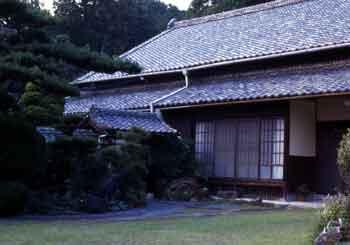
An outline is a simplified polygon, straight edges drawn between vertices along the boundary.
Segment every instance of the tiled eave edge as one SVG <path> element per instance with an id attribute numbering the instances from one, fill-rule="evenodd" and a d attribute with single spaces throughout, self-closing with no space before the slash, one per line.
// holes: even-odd
<path id="1" fill-rule="evenodd" d="M 117 78 L 100 80 L 96 81 L 84 81 L 78 82 L 76 81 L 69 84 L 74 85 L 93 83 L 96 83 L 110 81 L 129 79 L 136 78 L 151 76 L 164 75 L 168 74 L 181 73 L 183 70 L 192 71 L 205 69 L 229 65 L 241 63 L 257 61 L 261 61 L 269 59 L 286 57 L 295 55 L 313 53 L 317 52 L 350 47 L 350 40 L 346 40 L 338 43 L 325 44 L 313 47 L 308 47 L 303 49 L 283 51 L 275 53 L 267 54 L 263 54 L 259 56 L 244 57 L 237 59 L 230 59 L 218 61 L 217 60 L 199 63 L 200 64 L 194 64 L 189 66 L 177 67 L 173 69 L 167 70 L 162 70 L 146 72 L 137 74 L 129 75 L 122 77 Z"/>
<path id="2" fill-rule="evenodd" d="M 350 89 L 339 91 L 333 92 L 317 93 L 298 95 L 290 95 L 278 96 L 264 97 L 260 97 L 249 99 L 235 99 L 237 100 L 232 99 L 222 100 L 204 101 L 200 101 L 188 103 L 181 103 L 162 105 L 155 105 L 156 108 L 162 110 L 168 110 L 181 109 L 194 108 L 205 107 L 218 106 L 238 104 L 260 103 L 265 102 L 273 102 L 293 100 L 306 99 L 315 99 L 325 97 L 350 95 Z"/>

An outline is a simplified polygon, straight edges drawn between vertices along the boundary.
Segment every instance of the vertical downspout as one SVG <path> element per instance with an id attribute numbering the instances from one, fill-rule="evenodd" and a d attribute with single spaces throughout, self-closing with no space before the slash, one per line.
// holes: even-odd
<path id="1" fill-rule="evenodd" d="M 182 73 L 184 77 L 185 81 L 185 85 L 177 90 L 174 91 L 155 100 L 150 103 L 150 112 L 153 113 L 154 113 L 154 104 L 173 95 L 174 95 L 189 87 L 189 82 L 188 71 L 184 69 L 183 71 L 182 69 Z"/>

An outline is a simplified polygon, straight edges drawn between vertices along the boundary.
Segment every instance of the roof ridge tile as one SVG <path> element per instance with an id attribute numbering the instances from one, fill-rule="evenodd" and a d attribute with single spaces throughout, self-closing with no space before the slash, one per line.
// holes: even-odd
<path id="1" fill-rule="evenodd" d="M 263 11 L 275 8 L 282 7 L 294 4 L 296 4 L 308 1 L 315 1 L 313 0 L 275 0 L 273 1 L 267 2 L 259 4 L 241 8 L 222 12 L 205 16 L 179 21 L 175 22 L 172 28 L 173 29 L 190 26 L 193 25 L 201 24 L 213 21 L 217 21 L 223 19 L 235 17 Z"/>

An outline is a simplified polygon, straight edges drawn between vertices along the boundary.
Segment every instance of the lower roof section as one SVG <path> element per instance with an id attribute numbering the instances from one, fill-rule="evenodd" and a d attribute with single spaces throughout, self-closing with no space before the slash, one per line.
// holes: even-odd
<path id="1" fill-rule="evenodd" d="M 350 92 L 350 61 L 341 61 L 325 64 L 317 64 L 305 66 L 300 66 L 237 74 L 220 79 L 209 79 L 205 82 L 198 83 L 192 82 L 188 88 L 181 91 L 156 103 L 155 106 L 161 108 L 217 103 L 257 100 L 262 99 L 274 99 L 303 96 L 315 95 L 332 94 Z"/>
<path id="2" fill-rule="evenodd" d="M 99 108 L 115 110 L 146 110 L 150 108 L 150 103 L 157 101 L 154 105 L 155 108 L 169 108 L 185 106 L 193 106 L 197 105 L 261 100 L 272 99 L 284 99 L 308 96 L 321 96 L 327 94 L 337 94 L 350 93 L 350 60 L 344 60 L 335 62 L 307 65 L 302 65 L 285 68 L 279 68 L 249 72 L 242 72 L 229 75 L 208 77 L 200 81 L 190 75 L 189 80 L 190 80 L 189 87 L 175 93 L 181 86 L 181 84 L 167 84 L 131 89 L 126 89 L 113 92 L 107 92 L 66 99 L 65 108 L 65 114 L 87 113 L 93 105 Z"/>
<path id="3" fill-rule="evenodd" d="M 89 113 L 89 120 L 96 128 L 101 129 L 127 130 L 134 128 L 138 128 L 143 130 L 147 132 L 158 133 L 176 133 L 176 130 L 172 128 L 159 118 L 156 113 L 115 110 L 92 107 Z"/>
<path id="4" fill-rule="evenodd" d="M 160 87 L 148 89 L 143 87 L 142 88 L 119 91 L 100 93 L 86 95 L 79 97 L 66 98 L 65 105 L 65 114 L 89 113 L 90 108 L 94 106 L 100 108 L 116 110 L 125 110 L 138 109 L 142 110 L 149 109 L 150 103 L 172 92 L 178 88 L 173 86 L 162 87 L 158 86 Z"/>

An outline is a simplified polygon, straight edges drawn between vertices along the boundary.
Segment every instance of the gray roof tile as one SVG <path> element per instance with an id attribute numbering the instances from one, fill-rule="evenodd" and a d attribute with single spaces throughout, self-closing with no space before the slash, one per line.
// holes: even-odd
<path id="1" fill-rule="evenodd" d="M 193 84 L 188 88 L 172 96 L 158 102 L 155 106 L 161 107 L 186 105 L 207 103 L 248 100 L 270 98 L 277 98 L 310 95 L 319 95 L 327 93 L 333 93 L 350 92 L 350 66 L 348 61 L 329 64 L 320 64 L 302 67 L 301 66 L 289 68 L 238 74 L 233 75 L 232 78 L 221 81 L 214 81 L 203 83 L 199 83 Z"/>
<path id="2" fill-rule="evenodd" d="M 156 113 L 142 112 L 126 111 L 118 110 L 102 109 L 93 107 L 89 113 L 89 118 L 93 123 L 96 126 L 100 128 L 104 128 L 120 130 L 129 130 L 133 128 L 139 128 L 144 130 L 148 132 L 159 133 L 176 133 L 176 130 L 172 128 L 159 118 Z"/>
<path id="3" fill-rule="evenodd" d="M 256 57 L 289 52 L 346 43 L 350 43 L 350 1 L 342 0 L 281 0 L 251 7 L 181 22 L 177 22 L 172 29 L 167 30 L 154 38 L 122 55 L 121 57 L 137 62 L 144 68 L 143 72 L 151 72 L 177 69 L 224 61 Z"/>
<path id="4" fill-rule="evenodd" d="M 96 94 L 78 97 L 74 97 L 66 98 L 65 105 L 65 114 L 84 113 L 88 112 L 92 106 L 95 106 L 101 108 L 118 110 L 137 109 L 148 109 L 151 102 L 177 89 L 172 86 L 165 88 L 143 89 L 127 91 L 106 92 L 102 94 Z"/>
<path id="5" fill-rule="evenodd" d="M 111 74 L 106 73 L 102 73 L 91 71 L 87 73 L 73 81 L 73 83 L 77 83 L 89 81 L 90 82 L 98 81 L 103 80 L 109 80 L 124 77 L 128 75 L 128 73 L 124 72 L 117 71 Z"/>

